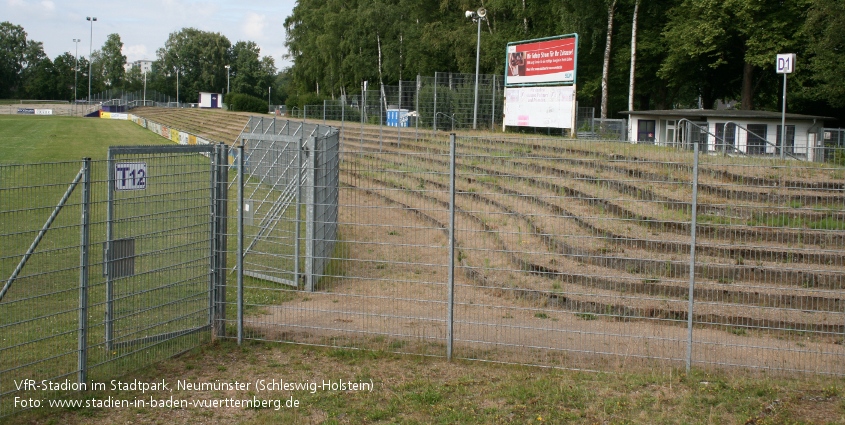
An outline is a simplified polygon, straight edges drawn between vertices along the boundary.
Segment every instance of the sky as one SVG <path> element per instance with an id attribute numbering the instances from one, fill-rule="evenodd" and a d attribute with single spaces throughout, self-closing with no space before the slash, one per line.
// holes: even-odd
<path id="1" fill-rule="evenodd" d="M 144 59 L 156 60 L 156 50 L 162 47 L 170 34 L 190 26 L 205 31 L 223 33 L 233 44 L 239 41 L 254 41 L 260 46 L 262 56 L 271 56 L 279 70 L 292 65 L 286 58 L 284 20 L 291 14 L 296 0 L 142 0 L 126 1 L 102 0 L 0 0 L 0 22 L 7 21 L 24 28 L 28 39 L 42 42 L 46 54 L 52 59 L 65 52 L 76 53 L 76 43 L 72 39 L 82 39 L 78 44 L 78 55 L 89 57 L 89 46 L 92 42 L 94 50 L 100 50 L 109 34 L 116 33 L 120 35 L 127 62 Z M 91 25 L 85 18 L 90 16 L 98 18 L 93 25 L 93 39 Z"/>

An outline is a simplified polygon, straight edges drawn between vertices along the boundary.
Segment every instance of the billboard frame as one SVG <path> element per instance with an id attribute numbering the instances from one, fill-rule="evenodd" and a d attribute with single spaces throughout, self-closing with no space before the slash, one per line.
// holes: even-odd
<path id="1" fill-rule="evenodd" d="M 575 86 L 577 82 L 578 50 L 579 39 L 577 33 L 566 34 L 528 40 L 509 42 L 506 47 L 505 64 L 505 87 L 522 87 L 543 86 L 566 85 L 571 85 Z M 508 70 L 509 60 L 507 51 L 513 46 L 563 39 L 570 38 L 574 39 L 573 64 L 573 77 L 571 81 L 530 82 L 526 83 L 508 83 Z"/>

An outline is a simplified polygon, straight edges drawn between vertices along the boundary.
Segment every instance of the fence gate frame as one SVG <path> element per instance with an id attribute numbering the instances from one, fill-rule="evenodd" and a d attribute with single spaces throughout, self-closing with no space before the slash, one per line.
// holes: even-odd
<path id="1" fill-rule="evenodd" d="M 222 144 L 209 145 L 111 146 L 108 151 L 108 190 L 106 234 L 103 271 L 106 277 L 106 297 L 105 342 L 108 350 L 153 342 L 159 342 L 210 329 L 214 338 L 224 337 L 225 331 L 226 245 L 228 188 L 228 169 L 227 148 Z M 134 265 L 127 261 L 127 257 L 134 256 L 134 244 L 114 238 L 115 197 L 116 187 L 115 167 L 118 156 L 168 154 L 193 154 L 200 154 L 209 158 L 209 205 L 211 213 L 209 219 L 210 232 L 208 287 L 208 321 L 200 326 L 116 342 L 114 334 L 115 313 L 114 306 L 115 301 L 114 280 L 126 273 L 133 273 Z"/>

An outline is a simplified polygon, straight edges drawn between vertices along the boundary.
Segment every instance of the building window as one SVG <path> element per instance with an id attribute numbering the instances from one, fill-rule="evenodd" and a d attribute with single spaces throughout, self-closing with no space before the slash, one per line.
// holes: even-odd
<path id="1" fill-rule="evenodd" d="M 747 142 L 746 153 L 754 155 L 765 154 L 766 152 L 767 124 L 749 124 L 747 127 L 748 130 L 747 135 Z"/>
<path id="2" fill-rule="evenodd" d="M 732 123 L 715 123 L 715 133 L 716 137 L 715 144 L 716 151 L 724 151 L 729 152 L 733 151 L 736 145 L 736 125 Z"/>
<path id="3" fill-rule="evenodd" d="M 785 153 L 794 154 L 795 132 L 795 125 L 786 125 L 786 136 L 784 142 L 784 149 Z M 780 156 L 781 138 L 781 125 L 777 125 L 776 153 Z"/>
<path id="4" fill-rule="evenodd" d="M 656 120 L 638 120 L 638 124 L 637 141 L 642 142 L 654 143 L 655 139 L 655 128 Z"/>

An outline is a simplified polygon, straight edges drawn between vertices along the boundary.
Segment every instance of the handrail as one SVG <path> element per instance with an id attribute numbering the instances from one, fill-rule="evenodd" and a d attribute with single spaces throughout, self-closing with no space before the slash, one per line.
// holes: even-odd
<path id="1" fill-rule="evenodd" d="M 766 145 L 771 146 L 775 149 L 776 153 L 781 147 L 768 141 L 768 140 L 753 132 L 749 130 L 745 127 L 734 122 L 729 121 L 724 125 L 732 124 L 740 128 L 753 135 L 764 142 Z M 798 157 L 790 153 L 786 153 L 784 148 L 784 154 L 789 156 L 794 159 L 799 160 L 803 160 L 803 158 Z M 746 141 L 746 151 L 748 145 Z M 785 132 L 785 129 L 780 130 Z"/>

